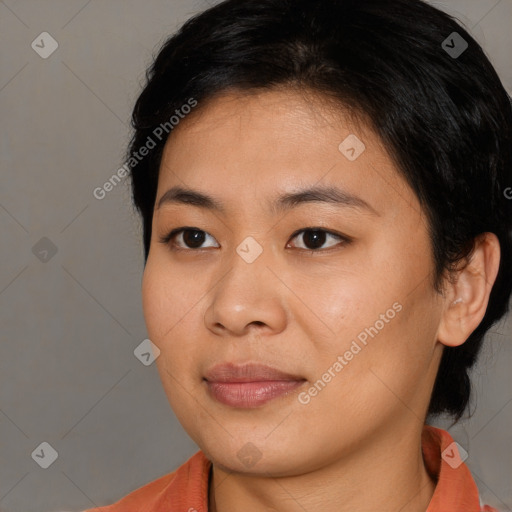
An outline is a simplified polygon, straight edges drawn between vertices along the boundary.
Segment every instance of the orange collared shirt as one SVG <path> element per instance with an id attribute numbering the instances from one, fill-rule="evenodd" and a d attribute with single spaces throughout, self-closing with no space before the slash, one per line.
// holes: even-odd
<path id="1" fill-rule="evenodd" d="M 112 505 L 88 510 L 83 512 L 208 512 L 208 488 L 211 463 L 200 450 L 175 471 L 156 480 L 136 490 Z M 499 512 L 495 509 L 486 505 L 481 506 L 477 487 L 468 468 L 462 460 L 452 437 L 447 431 L 430 426 L 425 425 L 422 434 L 422 447 L 425 464 L 428 472 L 437 482 L 435 490 L 426 512 Z"/>

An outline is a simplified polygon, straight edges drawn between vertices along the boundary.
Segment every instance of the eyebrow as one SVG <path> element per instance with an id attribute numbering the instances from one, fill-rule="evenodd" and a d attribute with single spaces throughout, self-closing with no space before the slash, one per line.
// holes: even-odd
<path id="1" fill-rule="evenodd" d="M 277 198 L 270 206 L 273 213 L 278 214 L 306 203 L 325 203 L 335 205 L 341 207 L 346 207 L 364 210 L 376 216 L 381 216 L 371 205 L 359 197 L 333 186 L 327 186 L 315 186 L 294 192 L 286 193 Z M 218 200 L 199 191 L 178 186 L 174 186 L 165 192 L 158 201 L 157 210 L 161 208 L 164 204 L 183 204 L 192 205 L 204 209 L 216 211 L 222 214 L 227 214 L 224 205 Z"/>

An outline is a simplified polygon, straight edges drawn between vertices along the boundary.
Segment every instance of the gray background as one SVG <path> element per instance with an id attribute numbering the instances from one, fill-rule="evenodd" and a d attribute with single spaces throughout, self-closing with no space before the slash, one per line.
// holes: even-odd
<path id="1" fill-rule="evenodd" d="M 198 0 L 44 0 L 0 0 L 0 40 L 2 51 L 0 86 L 1 149 L 0 208 L 1 267 L 0 279 L 0 510 L 11 512 L 76 511 L 113 502 L 138 487 L 175 469 L 197 450 L 174 417 L 162 389 L 155 365 L 145 366 L 134 356 L 134 350 L 146 337 L 140 294 L 143 261 L 140 224 L 131 207 L 128 182 L 121 183 L 101 201 L 92 195 L 122 164 L 123 151 L 130 135 L 129 118 L 152 54 L 177 27 L 208 4 Z M 512 509 L 512 445 L 511 318 L 494 327 L 474 375 L 477 409 L 472 418 L 449 431 L 469 453 L 467 462 L 486 502 L 502 510 Z M 512 88 L 511 44 L 512 0 L 453 0 L 434 4 L 457 16 L 487 51 L 510 95 Z M 30 46 L 41 32 L 48 31 L 60 45 L 48 59 L 42 59 Z M 47 469 L 42 469 L 30 455 L 44 441 L 58 451 L 58 459 Z M 58 251 L 41 262 L 32 249 L 45 236 Z M 39 250 L 50 249 L 48 241 L 42 241 Z M 448 427 L 450 422 L 438 421 L 437 426 Z"/>

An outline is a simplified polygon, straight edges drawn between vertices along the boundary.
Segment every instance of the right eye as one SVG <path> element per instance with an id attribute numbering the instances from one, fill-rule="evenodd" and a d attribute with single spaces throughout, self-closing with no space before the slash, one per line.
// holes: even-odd
<path id="1" fill-rule="evenodd" d="M 202 249 L 204 248 L 199 246 L 204 243 L 206 236 L 212 236 L 203 231 L 194 227 L 181 227 L 172 230 L 165 236 L 161 237 L 160 242 L 169 246 L 171 250 L 195 250 Z M 185 245 L 183 246 L 177 245 L 181 243 Z M 177 239 L 178 243 L 174 240 Z"/>

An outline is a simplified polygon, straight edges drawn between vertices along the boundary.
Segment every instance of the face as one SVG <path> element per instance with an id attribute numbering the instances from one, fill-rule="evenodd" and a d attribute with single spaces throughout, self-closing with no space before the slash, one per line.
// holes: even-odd
<path id="1" fill-rule="evenodd" d="M 378 137 L 367 127 L 331 110 L 320 98 L 286 90 L 254 94 L 232 93 L 217 97 L 182 121 L 168 139 L 161 163 L 150 250 L 143 278 L 143 309 L 150 340 L 161 350 L 156 362 L 170 404 L 183 427 L 214 464 L 226 469 L 254 474 L 295 475 L 331 464 L 398 429 L 421 428 L 441 354 L 436 339 L 443 305 L 432 287 L 433 260 L 425 216 L 413 192 L 401 177 Z M 175 186 L 208 196 L 212 202 L 190 195 L 167 192 Z"/>

